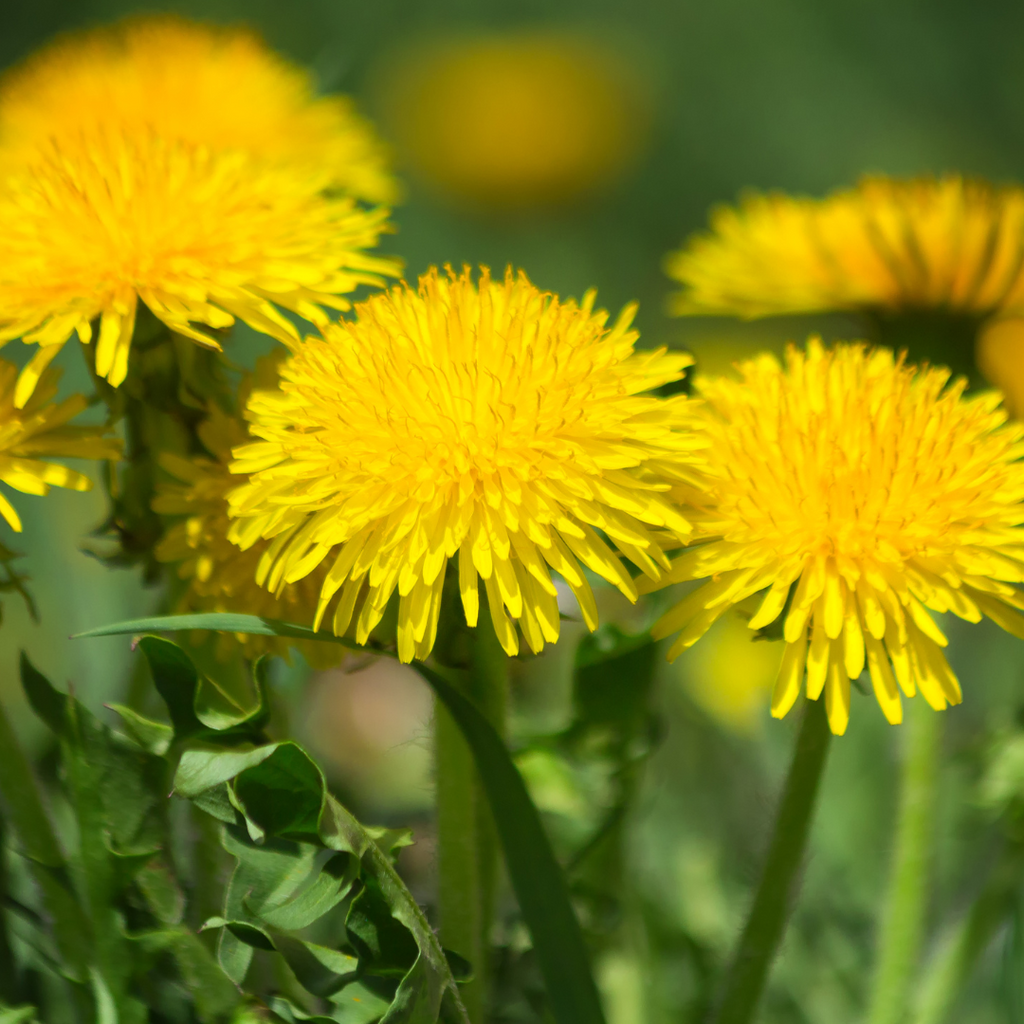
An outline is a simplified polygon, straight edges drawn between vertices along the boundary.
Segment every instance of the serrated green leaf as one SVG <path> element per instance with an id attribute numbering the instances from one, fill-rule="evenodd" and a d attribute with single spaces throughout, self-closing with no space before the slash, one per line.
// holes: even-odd
<path id="1" fill-rule="evenodd" d="M 16 1007 L 0 1007 L 0 1024 L 36 1024 L 37 1020 L 37 1012 L 35 1007 L 30 1005 Z"/>
<path id="2" fill-rule="evenodd" d="M 308 926 L 339 904 L 348 894 L 358 873 L 360 863 L 349 853 L 337 853 L 326 862 L 312 883 L 281 904 L 265 906 L 258 914 L 261 921 L 275 929 L 298 930 Z"/>
<path id="3" fill-rule="evenodd" d="M 604 1024 L 604 1017 L 582 933 L 572 907 L 567 886 L 535 808 L 503 741 L 483 715 L 438 673 L 417 662 L 413 666 L 424 676 L 460 727 L 474 755 L 498 829 L 512 882 L 534 944 L 555 1018 L 561 1024 Z M 208 629 L 260 635 L 284 636 L 352 645 L 331 635 L 273 620 L 241 615 L 208 614 L 184 616 L 171 616 L 118 623 L 81 633 L 79 637 L 102 636 L 158 630 Z M 338 843 L 337 849 L 351 849 L 350 833 L 337 826 L 331 812 L 332 798 L 328 797 L 320 833 L 328 844 Z M 409 910 L 409 920 L 399 917 L 417 937 L 421 950 L 425 948 L 414 917 L 423 915 L 413 903 L 416 911 Z M 432 1005 L 440 1006 L 444 984 L 431 991 Z M 408 909 L 384 892 L 390 906 Z M 451 977 L 445 962 L 442 976 Z"/>
<path id="4" fill-rule="evenodd" d="M 73 886 L 52 824 L 43 803 L 37 782 L 4 709 L 0 704 L 0 786 L 11 822 L 20 842 L 20 848 L 29 862 L 31 872 L 41 892 L 44 908 L 54 923 L 54 937 L 63 973 L 77 982 L 85 983 L 91 947 L 91 928 Z M 36 672 L 22 654 L 22 672 Z"/>
<path id="5" fill-rule="evenodd" d="M 360 963 L 358 959 L 328 947 L 275 932 L 271 934 L 275 945 L 286 961 L 300 984 L 309 992 L 322 998 L 329 998 L 357 979 L 360 972 Z"/>
<path id="6" fill-rule="evenodd" d="M 188 749 L 183 752 L 174 777 L 174 791 L 180 796 L 190 799 L 217 787 L 240 774 L 244 770 L 259 764 L 271 756 L 281 744 L 275 743 L 253 748 L 229 749 L 206 747 Z"/>
<path id="7" fill-rule="evenodd" d="M 271 838 L 259 846 L 251 842 L 244 831 L 236 827 L 229 827 L 224 830 L 223 845 L 237 862 L 226 892 L 224 918 L 259 925 L 259 915 L 265 906 L 280 906 L 306 885 L 315 865 L 318 851 L 315 846 Z M 229 930 L 223 930 L 218 945 L 218 959 L 227 973 L 236 983 L 241 984 L 252 958 L 252 950 Z"/>
<path id="8" fill-rule="evenodd" d="M 195 1002 L 199 1017 L 204 1023 L 220 1020 L 241 1002 L 241 993 L 224 972 L 201 940 L 189 930 L 181 926 L 131 935 L 131 939 L 149 952 L 170 952 L 184 983 Z"/>
<path id="9" fill-rule="evenodd" d="M 418 958 L 418 946 L 408 928 L 392 915 L 392 909 L 382 893 L 378 880 L 372 875 L 365 879 L 363 887 L 351 903 L 346 920 L 346 930 L 351 944 L 358 952 L 368 971 L 383 975 L 404 975 Z"/>
<path id="10" fill-rule="evenodd" d="M 247 816 L 268 834 L 296 838 L 317 837 L 326 788 L 322 772 L 302 748 L 291 740 L 276 744 L 268 757 L 238 773 L 234 783 L 234 793 L 243 805 Z"/>
<path id="11" fill-rule="evenodd" d="M 241 683 L 232 686 L 224 682 L 211 679 L 199 672 L 192 660 L 177 644 L 159 637 L 145 636 L 140 639 L 139 646 L 147 660 L 156 687 L 168 709 L 175 736 L 180 739 L 198 736 L 208 732 L 223 732 L 240 729 L 256 734 L 263 728 L 270 714 L 265 702 L 264 669 L 258 666 L 255 691 Z"/>
<path id="12" fill-rule="evenodd" d="M 162 857 L 153 857 L 135 874 L 135 879 L 152 913 L 163 925 L 175 925 L 182 921 L 185 910 L 185 897 L 169 866 Z"/>
<path id="13" fill-rule="evenodd" d="M 172 727 L 160 722 L 146 718 L 127 706 L 119 704 L 108 704 L 107 707 L 119 715 L 127 733 L 138 745 L 148 752 L 157 756 L 163 756 L 169 748 L 174 737 L 174 731 Z"/>

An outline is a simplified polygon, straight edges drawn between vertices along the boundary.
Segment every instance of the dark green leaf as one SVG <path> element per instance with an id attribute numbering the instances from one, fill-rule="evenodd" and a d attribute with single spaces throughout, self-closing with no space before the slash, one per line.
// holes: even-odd
<path id="1" fill-rule="evenodd" d="M 235 777 L 243 771 L 268 759 L 280 745 L 275 743 L 254 748 L 225 750 L 220 748 L 206 748 L 190 749 L 183 752 L 174 779 L 174 791 L 182 797 L 191 798 L 210 790 Z"/>
<path id="2" fill-rule="evenodd" d="M 174 737 L 174 729 L 163 723 L 146 718 L 127 706 L 118 704 L 108 704 L 107 707 L 119 715 L 128 735 L 146 751 L 157 756 L 162 756 L 167 752 Z"/>
<path id="3" fill-rule="evenodd" d="M 239 773 L 234 784 L 235 794 L 244 806 L 247 816 L 268 834 L 297 838 L 316 837 L 324 800 L 325 782 L 319 768 L 297 744 L 287 741 L 276 746 L 267 758 Z"/>
<path id="4" fill-rule="evenodd" d="M 342 901 L 349 892 L 358 873 L 359 862 L 349 853 L 339 853 L 332 856 L 324 865 L 312 883 L 282 904 L 265 906 L 259 912 L 260 920 L 274 928 L 289 930 L 299 930 L 313 923 Z"/>
<path id="5" fill-rule="evenodd" d="M 132 935 L 132 939 L 145 949 L 152 952 L 167 951 L 172 954 L 182 979 L 195 1003 L 201 1020 L 205 1022 L 217 1020 L 231 1011 L 240 1001 L 240 993 L 199 938 L 183 926 Z"/>
<path id="6" fill-rule="evenodd" d="M 153 857 L 135 875 L 136 882 L 141 890 L 152 913 L 162 924 L 173 925 L 181 922 L 185 909 L 185 897 L 168 864 L 161 857 Z"/>
<path id="7" fill-rule="evenodd" d="M 386 975 L 404 975 L 416 960 L 418 953 L 416 940 L 404 924 L 395 918 L 376 878 L 371 876 L 364 880 L 364 887 L 352 901 L 346 920 L 346 928 L 349 940 L 371 972 Z"/>
<path id="8" fill-rule="evenodd" d="M 308 992 L 323 998 L 329 998 L 357 979 L 361 970 L 358 959 L 333 949 L 275 932 L 272 937 L 277 950 L 281 953 L 299 982 Z"/>

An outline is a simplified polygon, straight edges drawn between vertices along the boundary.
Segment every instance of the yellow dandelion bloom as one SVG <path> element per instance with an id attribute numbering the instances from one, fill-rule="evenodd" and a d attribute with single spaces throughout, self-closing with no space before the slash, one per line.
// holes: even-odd
<path id="1" fill-rule="evenodd" d="M 257 159 L 290 164 L 304 163 L 326 172 L 331 184 L 373 203 L 393 203 L 397 197 L 397 185 L 389 171 L 385 152 L 369 125 L 356 114 L 349 98 L 338 96 L 317 98 L 309 74 L 273 53 L 254 34 L 242 29 L 199 24 L 168 16 L 131 18 L 114 26 L 61 36 L 0 81 L 0 163 L 25 159 L 52 139 L 113 134 L 131 138 L 152 134 L 169 141 L 217 151 L 242 151 Z"/>
<path id="2" fill-rule="evenodd" d="M 229 540 L 228 493 L 240 483 L 229 471 L 232 448 L 251 440 L 244 422 L 212 406 L 197 432 L 210 455 L 189 458 L 162 452 L 160 465 L 176 480 L 162 482 L 152 506 L 159 514 L 182 518 L 168 529 L 155 550 L 158 561 L 177 564 L 177 576 L 187 583 L 175 609 L 179 612 L 234 612 L 293 622 L 307 621 L 314 615 L 324 572 L 314 573 L 283 590 L 276 596 L 255 583 L 255 573 L 268 542 L 260 542 L 244 552 Z M 249 659 L 268 653 L 286 656 L 290 646 L 299 647 L 307 659 L 319 669 L 338 662 L 344 651 L 331 645 L 299 642 L 283 638 L 221 634 L 218 641 L 220 653 L 225 657 L 236 643 Z"/>
<path id="3" fill-rule="evenodd" d="M 400 153 L 429 185 L 452 198 L 497 207 L 558 203 L 598 191 L 618 179 L 638 161 L 650 119 L 649 105 L 635 73 L 617 54 L 584 38 L 559 33 L 534 31 L 493 36 L 469 36 L 402 50 L 381 70 L 381 104 Z"/>
<path id="4" fill-rule="evenodd" d="M 18 372 L 16 366 L 0 359 L 0 481 L 17 491 L 33 495 L 46 495 L 52 485 L 79 491 L 89 490 L 93 484 L 88 477 L 65 466 L 44 460 L 51 457 L 102 459 L 117 459 L 120 455 L 120 441 L 106 435 L 105 427 L 71 426 L 68 422 L 85 409 L 87 404 L 83 395 L 76 395 L 54 403 L 60 372 L 53 366 L 44 374 L 33 394 L 20 408 L 15 405 L 14 396 Z M 6 496 L 0 492 L 0 515 L 16 531 L 22 531 L 21 520 Z"/>
<path id="5" fill-rule="evenodd" d="M 745 196 L 738 208 L 722 207 L 713 212 L 710 232 L 690 239 L 685 248 L 668 256 L 665 270 L 684 287 L 673 303 L 675 313 L 753 316 L 857 308 L 902 309 L 938 308 L 982 315 L 1024 305 L 1024 188 L 995 186 L 952 176 L 904 180 L 868 176 L 858 186 L 818 200 L 775 194 Z"/>
<path id="6" fill-rule="evenodd" d="M 698 430 L 708 438 L 712 480 L 704 498 L 692 494 L 694 525 L 708 540 L 679 556 L 665 580 L 709 579 L 664 616 L 654 629 L 657 637 L 678 633 L 669 657 L 692 645 L 726 609 L 768 588 L 749 624 L 754 630 L 778 624 L 787 645 L 772 699 L 772 713 L 780 718 L 793 706 L 805 678 L 808 698 L 824 696 L 832 731 L 844 733 L 849 715 L 850 683 L 867 667 L 879 704 L 890 723 L 902 720 L 900 689 L 909 698 L 918 690 L 934 709 L 960 702 L 961 689 L 941 650 L 948 641 L 929 612 L 950 612 L 972 623 L 986 616 L 1015 635 L 1024 637 L 1024 527 L 1024 426 L 1008 425 L 996 392 L 965 398 L 963 379 L 950 384 L 946 369 L 909 367 L 886 350 L 850 344 L 827 351 L 813 338 L 805 352 L 790 347 L 785 366 L 769 354 L 739 365 L 742 380 L 698 378 L 697 388 L 704 401 Z"/>
<path id="7" fill-rule="evenodd" d="M 328 180 L 310 171 L 257 163 L 241 152 L 219 153 L 146 134 L 135 137 L 75 136 L 53 140 L 26 171 L 10 175 L 0 186 L 0 342 L 19 337 L 40 347 L 22 374 L 16 402 L 24 402 L 41 373 L 72 334 L 89 343 L 97 319 L 95 371 L 116 387 L 125 379 L 138 300 L 172 330 L 210 348 L 220 349 L 216 333 L 238 319 L 289 344 L 298 340 L 296 328 L 279 310 L 288 309 L 319 324 L 328 320 L 323 308 L 348 309 L 342 295 L 362 283 L 381 284 L 383 275 L 396 273 L 395 262 L 365 254 L 387 227 L 385 210 L 365 210 L 348 197 L 323 192 Z"/>
<path id="8" fill-rule="evenodd" d="M 261 560 L 257 580 L 273 591 L 301 579 L 324 561 L 328 566 L 314 623 L 317 629 L 340 590 L 332 621 L 335 634 L 345 634 L 354 618 L 356 641 L 363 643 L 398 590 L 398 652 L 403 661 L 426 657 L 433 646 L 447 564 L 457 553 L 462 606 L 470 626 L 477 622 L 481 576 L 497 634 L 507 653 L 518 652 L 517 621 L 534 652 L 559 636 L 559 613 L 552 569 L 573 589 L 589 628 L 597 626 L 596 607 L 584 565 L 635 600 L 637 588 L 619 553 L 656 580 L 669 565 L 663 546 L 677 547 L 691 529 L 666 495 L 670 485 L 692 479 L 697 443 L 686 428 L 687 398 L 659 399 L 642 393 L 679 378 L 690 357 L 658 351 L 635 353 L 630 306 L 611 327 L 589 292 L 580 305 L 540 291 L 521 274 L 494 281 L 485 269 L 475 282 L 467 268 L 461 275 L 432 271 L 420 279 L 418 290 L 404 284 L 357 305 L 355 319 L 330 325 L 321 337 L 307 338 L 282 366 L 280 391 L 254 391 L 247 410 L 251 433 L 262 440 L 236 449 L 233 471 L 251 475 L 229 498 L 236 522 L 230 536 L 246 549 L 262 538 L 274 538 Z"/>

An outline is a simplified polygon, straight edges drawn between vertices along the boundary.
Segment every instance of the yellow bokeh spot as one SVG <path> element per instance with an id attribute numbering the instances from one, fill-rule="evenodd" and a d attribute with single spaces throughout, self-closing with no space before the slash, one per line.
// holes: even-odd
<path id="1" fill-rule="evenodd" d="M 685 685 L 692 699 L 722 725 L 736 732 L 747 733 L 752 732 L 765 708 L 779 668 L 783 644 L 753 640 L 753 635 L 739 615 L 729 615 L 720 620 L 709 632 L 704 643 L 695 647 L 683 664 Z"/>
<path id="2" fill-rule="evenodd" d="M 634 164 L 649 122 L 648 103 L 635 73 L 617 55 L 588 40 L 551 33 L 534 32 L 499 36 L 480 36 L 424 45 L 395 57 L 382 74 L 381 101 L 401 154 L 429 185 L 451 197 L 489 206 L 521 206 L 562 202 L 607 187 Z"/>
<path id="3" fill-rule="evenodd" d="M 990 321 L 980 332 L 976 347 L 976 363 L 987 380 L 1003 392 L 1005 404 L 1011 415 L 1019 419 L 1024 409 L 1024 319 L 1011 317 Z"/>

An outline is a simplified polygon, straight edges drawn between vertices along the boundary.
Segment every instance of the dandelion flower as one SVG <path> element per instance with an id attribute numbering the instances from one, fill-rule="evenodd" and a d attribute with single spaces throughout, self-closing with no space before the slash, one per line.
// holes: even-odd
<path id="1" fill-rule="evenodd" d="M 0 481 L 17 491 L 34 495 L 46 495 L 52 485 L 78 491 L 90 490 L 92 483 L 88 477 L 65 466 L 45 460 L 49 457 L 103 459 L 117 459 L 120 455 L 120 441 L 105 435 L 105 428 L 88 426 L 71 426 L 68 422 L 86 408 L 86 399 L 78 394 L 56 403 L 52 401 L 56 393 L 59 371 L 52 366 L 44 375 L 33 393 L 21 409 L 15 405 L 14 395 L 18 371 L 13 364 L 0 359 Z M 0 492 L 0 515 L 17 533 L 22 531 L 21 520 L 6 496 Z"/>
<path id="2" fill-rule="evenodd" d="M 902 720 L 900 689 L 909 698 L 918 690 L 935 710 L 960 702 L 962 691 L 941 650 L 948 642 L 930 612 L 950 612 L 972 623 L 986 616 L 1016 636 L 1024 637 L 1024 527 L 1024 427 L 1009 424 L 994 391 L 965 399 L 963 379 L 950 383 L 946 369 L 910 367 L 887 350 L 849 344 L 827 351 L 813 338 L 804 353 L 791 346 L 784 365 L 768 354 L 740 365 L 741 380 L 698 378 L 697 388 L 704 401 L 698 431 L 708 438 L 711 480 L 705 498 L 692 494 L 694 527 L 708 540 L 680 555 L 663 581 L 708 580 L 667 613 L 654 628 L 656 637 L 678 633 L 670 658 L 692 645 L 724 611 L 766 590 L 749 623 L 752 629 L 780 626 L 786 646 L 772 700 L 772 713 L 780 718 L 793 706 L 805 678 L 807 697 L 818 700 L 823 690 L 832 731 L 840 735 L 848 725 L 850 684 L 867 666 L 878 702 L 890 723 Z"/>
<path id="3" fill-rule="evenodd" d="M 280 390 L 254 392 L 246 408 L 252 434 L 262 440 L 236 449 L 233 470 L 250 478 L 228 497 L 237 521 L 230 536 L 244 548 L 271 537 L 256 579 L 273 591 L 300 580 L 323 562 L 328 565 L 313 626 L 318 629 L 340 589 L 332 620 L 335 634 L 345 634 L 354 618 L 356 641 L 363 644 L 398 590 L 398 651 L 402 661 L 426 657 L 433 646 L 447 562 L 456 556 L 462 603 L 468 624 L 477 624 L 481 576 L 496 633 L 509 655 L 519 650 L 515 619 L 534 652 L 558 638 L 560 620 L 552 569 L 572 588 L 591 630 L 598 620 L 585 566 L 635 600 L 638 591 L 619 553 L 656 580 L 669 565 L 664 546 L 678 547 L 691 528 L 667 496 L 668 487 L 694 478 L 697 443 L 685 427 L 688 398 L 659 399 L 642 392 L 678 380 L 690 357 L 658 351 L 635 353 L 630 306 L 610 328 L 589 292 L 580 305 L 538 290 L 522 274 L 494 282 L 485 269 L 475 282 L 466 268 L 460 276 L 432 271 L 420 279 L 418 290 L 404 284 L 357 305 L 355 317 L 304 341 L 282 366 Z"/>
<path id="4" fill-rule="evenodd" d="M 297 342 L 299 333 L 279 308 L 290 310 L 319 324 L 328 319 L 323 308 L 348 309 L 342 295 L 362 283 L 382 284 L 382 275 L 395 273 L 395 262 L 365 254 L 386 228 L 386 211 L 361 209 L 350 197 L 324 193 L 327 180 L 311 171 L 256 163 L 244 152 L 219 153 L 145 134 L 134 138 L 96 135 L 53 139 L 27 171 L 10 175 L 0 188 L 0 342 L 19 337 L 40 347 L 23 372 L 16 403 L 24 403 L 40 373 L 75 332 L 84 343 L 93 339 L 93 322 L 99 320 L 95 370 L 115 387 L 125 380 L 138 300 L 172 330 L 209 348 L 220 349 L 216 333 L 238 319 L 287 343 Z"/>
<path id="5" fill-rule="evenodd" d="M 868 176 L 856 187 L 818 200 L 775 194 L 745 196 L 738 208 L 722 207 L 713 213 L 710 233 L 694 237 L 665 263 L 669 276 L 684 285 L 673 306 L 678 314 L 723 314 L 749 317 L 816 311 L 867 308 L 891 310 L 940 309 L 983 315 L 1024 306 L 1024 190 L 951 177 L 905 180 Z"/>
<path id="6" fill-rule="evenodd" d="M 414 169 L 432 188 L 453 198 L 485 206 L 512 207 L 559 203 L 599 191 L 618 179 L 638 161 L 650 118 L 647 99 L 634 71 L 618 55 L 583 38 L 557 33 L 527 32 L 487 36 L 473 36 L 401 51 L 382 71 L 382 104 L 400 150 Z"/>
<path id="7" fill-rule="evenodd" d="M 229 471 L 232 448 L 251 440 L 244 422 L 213 406 L 197 431 L 210 456 L 185 457 L 164 452 L 160 464 L 176 480 L 163 482 L 153 503 L 154 510 L 163 515 L 182 518 L 168 529 L 155 550 L 158 561 L 177 564 L 177 576 L 187 584 L 178 602 L 177 612 L 234 612 L 295 622 L 309 620 L 315 613 L 323 572 L 315 573 L 282 590 L 277 597 L 255 583 L 256 568 L 268 542 L 260 542 L 244 552 L 229 540 L 228 493 L 240 483 Z M 341 650 L 330 645 L 298 642 L 287 638 L 219 635 L 220 653 L 226 656 L 237 643 L 249 659 L 268 653 L 286 656 L 289 646 L 299 647 L 308 661 L 320 669 L 338 662 Z"/>
<path id="8" fill-rule="evenodd" d="M 345 96 L 316 97 L 309 74 L 273 53 L 254 35 L 246 30 L 193 23 L 177 17 L 154 16 L 129 19 L 110 27 L 62 36 L 6 76 L 0 85 L 0 162 L 24 159 L 52 139 L 115 134 L 128 138 L 152 135 L 190 147 L 245 152 L 255 159 L 288 164 L 304 164 L 326 171 L 330 184 L 373 203 L 393 203 L 398 189 L 388 169 L 385 150 Z"/>

